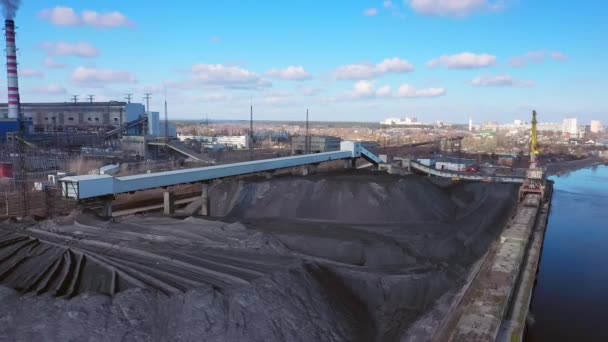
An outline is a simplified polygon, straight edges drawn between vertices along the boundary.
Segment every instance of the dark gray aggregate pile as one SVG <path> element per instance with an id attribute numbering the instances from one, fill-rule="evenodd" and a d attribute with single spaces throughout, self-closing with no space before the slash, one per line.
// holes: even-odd
<path id="1" fill-rule="evenodd" d="M 156 216 L 134 216 L 111 222 L 80 213 L 23 227 L 8 223 L 0 224 L 0 341 L 394 341 L 425 338 L 419 334 L 411 335 L 413 330 L 426 332 L 439 322 L 451 295 L 463 285 L 469 268 L 485 251 L 501 230 L 515 204 L 517 187 L 504 184 L 459 184 L 440 186 L 418 176 L 397 177 L 384 174 L 352 173 L 279 178 L 260 181 L 224 181 L 211 188 L 213 220 L 191 217 L 181 219 Z"/>

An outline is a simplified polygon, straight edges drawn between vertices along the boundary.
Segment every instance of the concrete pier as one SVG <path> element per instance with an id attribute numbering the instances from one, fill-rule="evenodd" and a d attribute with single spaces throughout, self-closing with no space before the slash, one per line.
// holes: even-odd
<path id="1" fill-rule="evenodd" d="M 165 191 L 163 194 L 163 211 L 165 215 L 173 215 L 175 212 L 175 197 L 173 192 L 169 191 Z"/>
<path id="2" fill-rule="evenodd" d="M 210 216 L 210 209 L 209 188 L 209 184 L 207 183 L 203 183 L 201 189 L 201 207 L 200 214 L 203 216 Z"/>
<path id="3" fill-rule="evenodd" d="M 528 195 L 527 199 L 519 204 L 513 216 L 507 223 L 499 239 L 484 257 L 478 270 L 465 287 L 465 292 L 457 306 L 452 309 L 438 333 L 434 336 L 434 340 L 461 341 L 522 341 L 533 284 L 545 227 L 549 203 L 540 203 L 540 195 Z"/>
<path id="4" fill-rule="evenodd" d="M 112 216 L 112 200 L 105 200 L 104 202 L 103 200 L 101 212 L 102 217 L 111 218 Z"/>

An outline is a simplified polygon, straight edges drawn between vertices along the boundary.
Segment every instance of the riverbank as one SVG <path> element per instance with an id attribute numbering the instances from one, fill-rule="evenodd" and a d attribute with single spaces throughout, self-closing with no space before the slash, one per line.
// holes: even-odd
<path id="1" fill-rule="evenodd" d="M 608 160 L 602 158 L 596 157 L 591 157 L 578 160 L 564 161 L 549 163 L 545 165 L 547 172 L 547 176 L 553 176 L 566 174 L 577 170 L 599 165 L 608 164 Z"/>

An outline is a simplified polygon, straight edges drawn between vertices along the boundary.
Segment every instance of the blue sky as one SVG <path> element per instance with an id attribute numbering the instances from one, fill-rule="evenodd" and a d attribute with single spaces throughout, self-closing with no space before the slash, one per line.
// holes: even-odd
<path id="1" fill-rule="evenodd" d="M 153 94 L 152 109 L 161 110 L 163 93 L 166 86 L 171 118 L 200 119 L 206 113 L 217 119 L 246 119 L 251 99 L 258 119 L 302 120 L 308 107 L 314 120 L 378 121 L 386 117 L 413 115 L 424 121 L 466 122 L 470 116 L 474 121 L 527 119 L 532 108 L 537 109 L 543 121 L 559 121 L 566 116 L 578 116 L 583 123 L 598 118 L 608 122 L 608 107 L 605 97 L 608 87 L 608 25 L 604 19 L 608 5 L 604 1 L 594 0 L 575 3 L 545 0 L 426 0 L 364 1 L 201 1 L 179 0 L 161 5 L 156 2 L 134 0 L 122 1 L 105 0 L 73 1 L 23 0 L 16 17 L 23 102 L 66 101 L 73 95 L 95 94 L 97 100 L 122 100 L 125 93 L 134 93 L 134 101 L 140 101 L 145 91 Z"/>

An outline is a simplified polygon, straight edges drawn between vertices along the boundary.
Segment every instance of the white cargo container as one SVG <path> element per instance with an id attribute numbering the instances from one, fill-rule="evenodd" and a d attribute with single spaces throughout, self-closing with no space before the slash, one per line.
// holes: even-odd
<path id="1" fill-rule="evenodd" d="M 120 169 L 120 164 L 108 164 L 110 165 L 106 165 L 99 168 L 99 174 L 104 175 L 111 175 L 119 171 Z"/>
<path id="2" fill-rule="evenodd" d="M 417 159 L 418 162 L 423 165 L 430 167 L 434 167 L 436 163 L 436 161 L 435 160 L 426 158 L 427 159 Z"/>
<path id="3" fill-rule="evenodd" d="M 464 171 L 466 170 L 467 164 L 463 163 L 445 162 L 436 162 L 435 167 L 438 170 L 459 171 Z"/>

